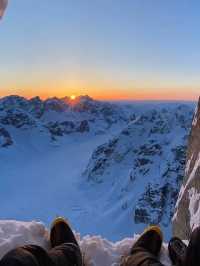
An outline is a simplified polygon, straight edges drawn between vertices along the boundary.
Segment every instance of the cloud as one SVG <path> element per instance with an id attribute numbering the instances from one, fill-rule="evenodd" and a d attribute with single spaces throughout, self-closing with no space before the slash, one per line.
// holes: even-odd
<path id="1" fill-rule="evenodd" d="M 0 0 L 0 20 L 3 16 L 3 15 L 8 3 L 8 0 Z"/>

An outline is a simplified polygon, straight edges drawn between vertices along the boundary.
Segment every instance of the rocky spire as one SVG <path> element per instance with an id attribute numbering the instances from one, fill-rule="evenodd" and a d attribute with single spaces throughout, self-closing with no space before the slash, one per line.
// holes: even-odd
<path id="1" fill-rule="evenodd" d="M 174 235 L 179 237 L 183 239 L 188 239 L 190 235 L 194 228 L 200 225 L 200 98 L 194 115 L 191 132 L 190 133 L 187 152 L 187 157 L 184 182 L 181 188 L 176 206 L 175 213 L 173 219 L 173 231 Z"/>

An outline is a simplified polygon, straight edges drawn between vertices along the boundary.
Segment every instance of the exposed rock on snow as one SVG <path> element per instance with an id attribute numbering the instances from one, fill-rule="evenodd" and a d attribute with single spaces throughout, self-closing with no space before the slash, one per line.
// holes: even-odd
<path id="1" fill-rule="evenodd" d="M 71 99 L 67 97 L 60 99 L 54 97 L 43 101 L 38 96 L 29 100 L 20 96 L 12 95 L 0 99 L 0 126 L 8 126 L 25 129 L 29 129 L 36 127 L 42 132 L 48 132 L 52 139 L 55 140 L 59 137 L 72 133 L 86 133 L 90 131 L 94 134 L 99 134 L 100 130 L 104 135 L 108 129 L 117 124 L 122 125 L 127 124 L 130 118 L 119 105 L 105 102 L 96 101 L 87 96 L 81 96 L 72 101 Z M 9 132 L 10 128 L 5 128 Z"/>
<path id="2" fill-rule="evenodd" d="M 34 120 L 27 114 L 18 110 L 9 110 L 1 117 L 0 118 L 0 123 L 4 125 L 9 125 L 14 127 L 19 128 L 26 126 L 30 126 L 30 127 L 35 125 L 36 124 Z"/>
<path id="3" fill-rule="evenodd" d="M 99 236 L 86 236 L 81 239 L 79 234 L 77 234 L 77 240 L 79 241 L 82 252 L 87 266 L 119 266 L 120 260 L 121 262 L 121 257 L 127 255 L 131 247 L 138 236 L 134 236 L 133 238 L 128 238 L 118 242 L 114 243 L 107 241 L 109 240 L 104 239 Z M 2 258 L 7 252 L 16 247 L 29 244 L 33 244 L 41 246 L 47 250 L 49 249 L 49 237 L 47 229 L 45 228 L 43 224 L 36 222 L 29 222 L 7 221 L 0 221 L 0 258 Z M 167 255 L 166 245 L 164 245 L 162 249 L 161 256 L 161 261 L 167 266 L 171 264 Z"/>
<path id="4" fill-rule="evenodd" d="M 135 225 L 140 224 L 157 224 L 161 224 L 167 231 L 170 227 L 171 221 L 181 182 L 184 175 L 185 159 L 186 142 L 192 120 L 192 109 L 188 106 L 182 105 L 172 110 L 168 110 L 164 108 L 160 110 L 152 110 L 144 113 L 137 117 L 122 132 L 107 143 L 100 146 L 95 150 L 83 175 L 91 185 L 91 190 L 102 191 L 101 198 L 105 198 L 105 206 L 101 207 L 105 211 L 108 206 L 111 207 L 108 203 L 110 198 L 119 206 L 118 213 L 122 210 L 126 213 L 132 212 L 133 221 Z"/>
<path id="5" fill-rule="evenodd" d="M 12 145 L 13 143 L 12 139 L 10 135 L 7 130 L 4 130 L 6 129 L 0 127 L 0 146 L 2 147 L 6 147 Z"/>
<path id="6" fill-rule="evenodd" d="M 200 99 L 194 115 L 191 132 L 189 138 L 188 148 L 187 153 L 187 161 L 185 173 L 185 177 L 179 195 L 173 220 L 173 228 L 174 234 L 184 239 L 188 239 L 190 235 L 192 230 L 196 227 L 200 225 L 200 204 L 199 200 L 200 190 Z"/>
<path id="7" fill-rule="evenodd" d="M 56 136 L 63 136 L 69 134 L 78 132 L 82 133 L 89 132 L 90 130 L 89 124 L 87 120 L 85 120 L 75 123 L 72 121 L 65 121 L 58 123 L 60 122 L 49 122 L 46 126 L 51 134 L 55 137 Z"/>

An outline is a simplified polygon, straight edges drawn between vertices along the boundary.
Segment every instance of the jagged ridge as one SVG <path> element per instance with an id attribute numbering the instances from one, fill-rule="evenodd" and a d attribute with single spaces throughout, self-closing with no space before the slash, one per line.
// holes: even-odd
<path id="1" fill-rule="evenodd" d="M 98 147 L 92 155 L 86 170 L 84 171 L 83 176 L 92 185 L 91 189 L 102 191 L 102 196 L 105 200 L 106 204 L 102 209 L 111 208 L 108 202 L 112 198 L 119 207 L 118 213 L 123 212 L 130 214 L 132 212 L 134 224 L 160 224 L 166 228 L 170 227 L 172 217 L 181 182 L 184 174 L 186 144 L 192 119 L 193 110 L 189 106 L 180 105 L 174 111 L 163 108 L 146 112 L 136 117 L 134 121 L 117 136 L 108 142 Z M 107 187 L 106 195 L 104 196 L 105 187 Z"/>
<path id="2" fill-rule="evenodd" d="M 14 96 L 8 96 L 0 99 L 0 116 L 1 136 L 5 139 L 2 143 L 1 147 L 12 145 L 14 142 L 9 131 L 10 126 L 15 128 L 24 130 L 33 128 L 37 128 L 41 131 L 48 132 L 50 135 L 52 140 L 56 140 L 58 137 L 77 132 L 82 133 L 91 131 L 97 134 L 99 133 L 103 133 L 114 124 L 120 122 L 127 122 L 129 118 L 126 115 L 121 108 L 113 104 L 94 100 L 88 96 L 80 96 L 73 100 L 68 97 L 62 98 L 51 98 L 46 100 L 42 100 L 38 97 L 35 97 L 29 100 L 23 97 L 12 95 Z"/>

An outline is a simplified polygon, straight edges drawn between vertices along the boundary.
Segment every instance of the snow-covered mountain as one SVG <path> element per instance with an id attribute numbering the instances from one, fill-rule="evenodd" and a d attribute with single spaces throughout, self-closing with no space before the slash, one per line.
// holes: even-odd
<path id="1" fill-rule="evenodd" d="M 36 128 L 41 132 L 50 136 L 52 140 L 56 140 L 59 137 L 73 133 L 82 133 L 91 131 L 95 134 L 102 134 L 109 130 L 114 125 L 118 124 L 122 125 L 128 122 L 129 118 L 119 106 L 109 103 L 96 101 L 87 96 L 81 96 L 73 100 L 67 97 L 61 99 L 53 98 L 42 101 L 38 96 L 29 100 L 18 96 L 9 96 L 1 99 L 0 102 L 0 132 L 2 140 L 1 144 L 3 147 L 14 144 L 14 136 L 11 136 L 8 129 L 6 128 L 11 127 L 18 129 L 25 130 L 31 129 L 35 130 Z"/>
<path id="2" fill-rule="evenodd" d="M 99 234 L 112 240 L 118 240 L 135 232 L 140 232 L 148 223 L 160 223 L 167 233 L 170 228 L 170 221 L 182 178 L 185 161 L 185 148 L 194 110 L 194 103 L 136 103 L 113 103 L 97 101 L 87 96 L 81 96 L 73 100 L 67 97 L 61 99 L 55 98 L 42 100 L 38 97 L 29 100 L 18 96 L 9 96 L 0 99 L 0 156 L 1 180 L 0 193 L 1 209 L 0 218 L 25 220 L 34 219 L 41 219 L 48 225 L 56 214 L 67 216 L 72 222 L 76 230 L 84 234 Z"/>
<path id="3" fill-rule="evenodd" d="M 174 234 L 184 239 L 188 239 L 191 233 L 195 227 L 200 226 L 200 99 L 194 115 L 191 132 L 190 133 L 188 146 L 187 153 L 187 160 L 185 172 L 185 177 L 182 185 L 180 191 L 173 220 L 173 228 Z"/>
<path id="4" fill-rule="evenodd" d="M 110 209 L 115 209 L 122 218 L 124 223 L 132 217 L 134 224 L 134 228 L 141 228 L 141 224 L 161 224 L 167 233 L 170 226 L 175 204 L 184 173 L 186 145 L 189 131 L 191 125 L 192 113 L 191 107 L 185 105 L 181 105 L 172 110 L 164 108 L 149 110 L 141 114 L 132 122 L 118 135 L 106 143 L 98 147 L 93 153 L 86 169 L 83 174 L 84 178 L 95 192 L 97 203 L 101 194 L 101 212 L 105 211 L 109 212 Z"/>

